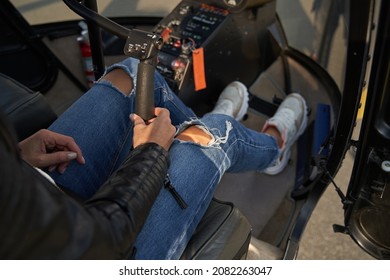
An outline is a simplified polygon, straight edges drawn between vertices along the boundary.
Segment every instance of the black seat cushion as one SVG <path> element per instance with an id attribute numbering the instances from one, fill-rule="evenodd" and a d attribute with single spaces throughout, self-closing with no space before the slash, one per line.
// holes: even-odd
<path id="1" fill-rule="evenodd" d="M 245 257 L 248 250 L 251 234 L 251 226 L 246 218 L 232 203 L 220 201 L 214 198 L 201 221 L 197 227 L 195 232 L 180 259 L 187 260 L 191 259 L 206 260 L 241 259 Z"/>
<path id="2" fill-rule="evenodd" d="M 0 108 L 4 114 L 6 114 L 15 128 L 19 141 L 24 139 L 31 135 L 40 129 L 49 127 L 48 126 L 58 117 L 51 108 L 44 97 L 41 93 L 32 91 L 20 83 L 5 75 L 0 73 Z"/>

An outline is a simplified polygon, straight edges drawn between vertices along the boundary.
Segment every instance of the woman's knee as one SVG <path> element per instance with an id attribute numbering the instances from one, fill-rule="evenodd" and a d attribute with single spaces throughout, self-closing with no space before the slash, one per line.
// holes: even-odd
<path id="1" fill-rule="evenodd" d="M 102 78 L 102 80 L 106 80 L 108 81 L 114 86 L 123 94 L 126 96 L 130 95 L 132 91 L 133 87 L 133 81 L 132 79 L 126 71 L 120 68 L 116 68 L 105 74 Z"/>
<path id="2" fill-rule="evenodd" d="M 193 125 L 194 126 L 190 126 L 184 130 L 178 135 L 177 134 L 176 138 L 183 141 L 192 142 L 199 144 L 203 146 L 207 146 L 213 138 L 211 135 L 204 130 L 197 126 Z"/>

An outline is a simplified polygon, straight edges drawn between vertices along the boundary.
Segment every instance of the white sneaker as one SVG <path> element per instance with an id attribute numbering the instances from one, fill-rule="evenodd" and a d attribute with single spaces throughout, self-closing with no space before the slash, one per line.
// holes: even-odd
<path id="1" fill-rule="evenodd" d="M 270 126 L 274 126 L 282 135 L 283 144 L 280 156 L 273 165 L 264 170 L 263 173 L 270 175 L 275 175 L 283 171 L 286 166 L 291 155 L 291 148 L 300 135 L 302 135 L 306 128 L 308 120 L 307 113 L 307 106 L 303 97 L 295 92 L 287 96 L 283 102 L 282 102 L 274 116 L 267 120 L 262 130 L 263 132 Z"/>
<path id="2" fill-rule="evenodd" d="M 210 113 L 213 114 L 221 114 L 228 115 L 234 118 L 238 121 L 242 120 L 242 119 L 247 112 L 249 106 L 248 104 L 249 98 L 249 94 L 247 89 L 245 85 L 237 81 L 235 81 L 227 85 L 219 97 L 215 107 Z"/>

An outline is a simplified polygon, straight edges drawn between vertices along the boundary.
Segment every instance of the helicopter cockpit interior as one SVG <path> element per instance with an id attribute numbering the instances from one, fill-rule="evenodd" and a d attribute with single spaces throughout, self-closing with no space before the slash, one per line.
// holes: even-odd
<path id="1" fill-rule="evenodd" d="M 105 67 L 128 56 L 149 55 L 154 59 L 153 70 L 160 73 L 180 99 L 200 116 L 210 111 L 214 106 L 221 92 L 227 84 L 236 80 L 245 84 L 250 92 L 249 110 L 242 122 L 246 127 L 259 131 L 267 118 L 273 115 L 284 98 L 290 93 L 298 92 L 305 98 L 309 108 L 309 121 L 307 129 L 294 146 L 288 166 L 282 173 L 275 176 L 254 172 L 239 174 L 225 174 L 219 184 L 212 203 L 181 259 L 294 259 L 299 246 L 299 240 L 313 209 L 337 170 L 345 152 L 344 142 L 351 131 L 336 143 L 332 142 L 342 127 L 340 123 L 350 124 L 356 112 L 355 106 L 343 110 L 350 116 L 340 119 L 342 103 L 342 86 L 324 67 L 330 54 L 324 46 L 332 40 L 330 35 L 322 36 L 318 53 L 306 54 L 292 46 L 285 32 L 286 27 L 278 12 L 277 5 L 284 1 L 270 0 L 182 0 L 168 13 L 161 17 L 134 17 L 108 18 L 99 14 L 97 1 L 89 0 L 82 1 L 64 0 L 68 8 L 79 15 L 82 19 L 64 22 L 60 25 L 39 24 L 32 27 L 19 13 L 10 1 L 4 1 L 1 10 L 0 25 L 6 38 L 0 47 L 0 73 L 12 79 L 0 79 L 1 88 L 9 88 L 10 96 L 2 105 L 15 124 L 19 138 L 23 139 L 38 129 L 45 127 L 63 112 L 89 88 L 85 74 L 85 66 L 80 58 L 80 46 L 77 40 L 82 32 L 88 32 L 94 76 L 96 80 L 105 72 Z M 157 49 L 151 49 L 150 33 L 158 36 Z M 20 65 L 24 60 L 35 67 L 35 72 L 28 68 L 21 70 Z M 328 17 L 320 28 L 332 28 Z M 350 102 L 359 104 L 359 96 L 355 96 Z M 142 104 L 150 102 L 143 92 Z M 249 245 L 256 247 L 256 253 L 249 252 Z M 345 67 L 345 55 L 340 63 L 340 68 Z M 28 129 L 24 124 L 26 119 L 31 119 Z M 329 159 L 335 160 L 329 167 Z M 329 5 L 328 12 L 335 7 Z M 356 22 L 356 16 L 349 20 Z"/>

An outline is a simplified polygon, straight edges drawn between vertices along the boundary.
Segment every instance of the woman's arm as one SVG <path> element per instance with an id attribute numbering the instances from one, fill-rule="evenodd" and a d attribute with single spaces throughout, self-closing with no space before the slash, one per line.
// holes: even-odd
<path id="1" fill-rule="evenodd" d="M 0 237 L 2 241 L 0 247 L 0 259 L 108 259 L 129 258 L 133 251 L 133 244 L 162 186 L 168 166 L 168 156 L 167 151 L 157 144 L 151 143 L 139 146 L 131 152 L 128 158 L 115 174 L 106 182 L 95 196 L 84 204 L 79 203 L 54 187 L 36 171 L 8 152 L 0 142 Z"/>

